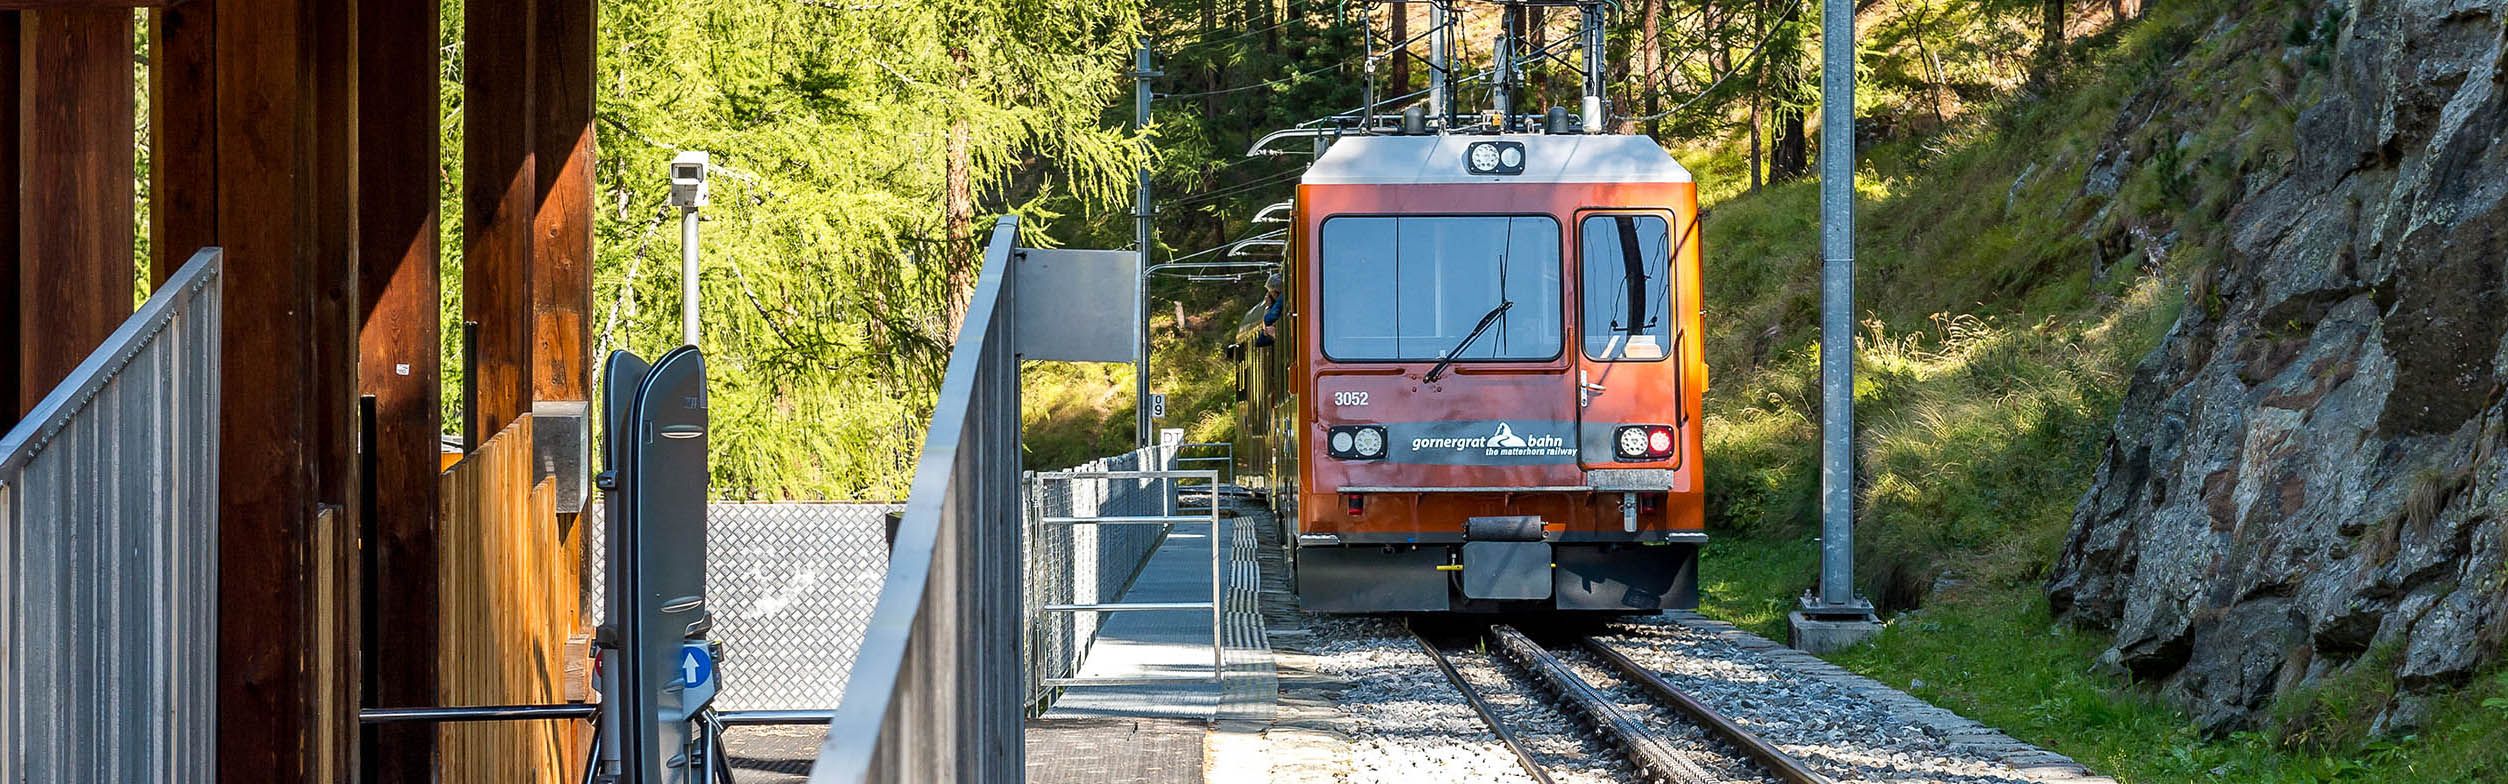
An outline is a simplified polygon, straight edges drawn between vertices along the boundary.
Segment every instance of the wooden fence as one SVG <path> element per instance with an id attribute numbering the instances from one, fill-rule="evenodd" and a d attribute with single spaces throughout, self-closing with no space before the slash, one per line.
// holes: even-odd
<path id="1" fill-rule="evenodd" d="M 549 704 L 582 697 L 572 680 L 581 673 L 580 525 L 561 528 L 554 510 L 555 493 L 551 481 L 534 482 L 532 420 L 525 415 L 443 474 L 439 574 L 442 591 L 438 668 L 444 705 Z M 578 780 L 586 724 L 572 720 L 451 724 L 441 729 L 440 766 L 442 782 L 564 782 Z"/>

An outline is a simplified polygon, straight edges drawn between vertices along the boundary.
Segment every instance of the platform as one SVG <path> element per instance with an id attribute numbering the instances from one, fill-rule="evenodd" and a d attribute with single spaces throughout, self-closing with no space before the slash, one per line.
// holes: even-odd
<path id="1" fill-rule="evenodd" d="M 1029 723 L 1027 746 L 1029 784 L 1160 784 L 1203 781 L 1204 737 L 1211 728 L 1258 728 L 1270 722 L 1278 686 L 1259 608 L 1259 532 L 1270 518 L 1257 513 L 1223 520 L 1223 629 L 1225 673 L 1222 679 L 1135 685 L 1077 685 L 1067 688 L 1043 716 Z M 1211 670 L 1209 615 L 1196 612 L 1110 613 L 1082 664 L 1081 678 L 1117 678 L 1184 673 L 1207 673 Z M 1210 596 L 1208 544 L 1204 532 L 1181 526 L 1168 534 L 1120 600 L 1127 602 L 1192 602 Z"/>

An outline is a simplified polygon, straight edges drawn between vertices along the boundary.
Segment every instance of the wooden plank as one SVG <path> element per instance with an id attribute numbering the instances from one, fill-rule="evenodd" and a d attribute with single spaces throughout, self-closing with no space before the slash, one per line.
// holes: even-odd
<path id="1" fill-rule="evenodd" d="M 17 220 L 0 219 L 0 430 L 13 426 L 31 403 L 21 404 L 19 400 L 21 355 L 20 298 L 21 292 Z M 19 147 L 19 13 L 0 10 L 0 171 L 16 172 Z M 18 188 L 0 186 L 0 215 L 18 215 Z"/>
<path id="2" fill-rule="evenodd" d="M 464 4 L 463 175 L 464 236 L 463 281 L 465 319 L 479 323 L 477 366 L 470 369 L 479 398 L 473 402 L 479 433 L 494 433 L 529 412 L 532 392 L 529 375 L 532 364 L 531 257 L 536 172 L 531 131 L 531 54 L 536 5 L 530 0 Z"/>
<path id="3" fill-rule="evenodd" d="M 361 293 L 360 390 L 376 399 L 371 520 L 376 606 L 367 620 L 378 643 L 363 660 L 377 684 L 376 706 L 440 705 L 436 661 L 439 637 L 438 532 L 441 414 L 439 305 L 441 291 L 438 247 L 440 142 L 435 115 L 439 102 L 438 55 L 440 15 L 438 0 L 365 0 L 359 15 L 359 280 Z M 367 782 L 419 782 L 435 780 L 436 731 L 424 727 L 391 727 L 376 730 L 360 759 Z"/>
<path id="4" fill-rule="evenodd" d="M 216 91 L 213 51 L 216 3 L 189 2 L 150 12 L 150 200 L 149 209 L 152 282 L 163 282 L 199 248 L 216 245 Z"/>
<path id="5" fill-rule="evenodd" d="M 445 473 L 441 512 L 440 628 L 466 630 L 444 638 L 437 657 L 444 701 L 454 705 L 543 704 L 564 701 L 569 643 L 579 611 L 579 563 L 563 555 L 582 543 L 555 523 L 553 484 L 536 479 L 530 418 L 526 414 Z M 573 721 L 448 724 L 442 732 L 442 782 L 564 782 L 574 761 L 568 758 Z"/>
<path id="6" fill-rule="evenodd" d="M 18 190 L 19 286 L 44 305 L 20 309 L 19 330 L 36 339 L 20 341 L 19 415 L 64 378 L 132 312 L 133 79 L 130 67 L 133 15 L 126 10 L 49 10 L 23 13 L 20 18 Z"/>
<path id="7" fill-rule="evenodd" d="M 537 31 L 535 35 L 533 113 L 537 195 L 533 244 L 534 396 L 537 400 L 586 401 L 590 397 L 591 367 L 588 312 L 591 304 L 593 256 L 593 87 L 596 48 L 594 0 L 537 0 Z"/>

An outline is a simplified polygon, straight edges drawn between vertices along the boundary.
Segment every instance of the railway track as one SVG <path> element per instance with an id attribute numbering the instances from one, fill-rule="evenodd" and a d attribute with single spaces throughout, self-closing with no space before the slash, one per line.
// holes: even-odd
<path id="1" fill-rule="evenodd" d="M 1833 784 L 1831 780 L 1685 693 L 1601 640 L 1590 636 L 1575 636 L 1565 657 L 1510 626 L 1491 626 L 1476 639 L 1512 667 L 1498 668 L 1547 699 L 1603 747 L 1616 750 L 1636 779 L 1682 784 L 1723 784 L 1735 780 L 1730 772 L 1743 769 L 1758 780 L 1786 784 Z M 1552 772 L 1449 659 L 1446 648 L 1413 628 L 1414 640 L 1533 780 L 1546 784 L 1554 782 Z M 1681 736 L 1656 726 L 1668 716 L 1693 728 L 1712 742 L 1683 741 Z M 1634 693 L 1644 704 L 1636 712 L 1625 707 Z"/>

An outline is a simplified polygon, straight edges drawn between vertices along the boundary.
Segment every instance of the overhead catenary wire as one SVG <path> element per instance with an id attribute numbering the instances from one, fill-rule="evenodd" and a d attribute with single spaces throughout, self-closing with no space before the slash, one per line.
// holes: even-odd
<path id="1" fill-rule="evenodd" d="M 1304 169 L 1296 169 L 1287 172 L 1258 179 L 1254 181 L 1214 191 L 1208 191 L 1189 197 L 1170 200 L 1168 204 L 1181 206 L 1214 200 L 1286 181 L 1304 174 Z"/>
<path id="2" fill-rule="evenodd" d="M 1333 62 L 1325 65 L 1258 83 L 1187 93 L 1163 93 L 1156 97 L 1174 99 L 1195 98 L 1235 93 L 1283 84 L 1327 71 L 1347 67 L 1349 62 Z"/>
<path id="3" fill-rule="evenodd" d="M 1685 101 L 1666 110 L 1652 114 L 1629 118 L 1631 122 L 1645 122 L 1661 119 L 1684 111 L 1712 95 L 1726 83 L 1749 69 L 1764 52 L 1767 46 L 1774 41 L 1780 31 L 1772 28 L 1745 56 L 1740 63 Z M 1804 0 L 1797 0 L 1793 9 L 1798 11 Z"/>

